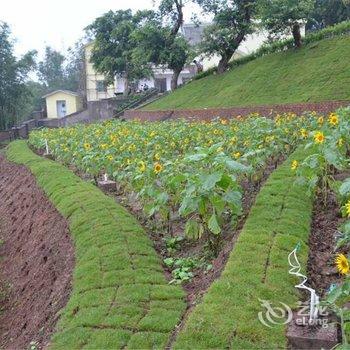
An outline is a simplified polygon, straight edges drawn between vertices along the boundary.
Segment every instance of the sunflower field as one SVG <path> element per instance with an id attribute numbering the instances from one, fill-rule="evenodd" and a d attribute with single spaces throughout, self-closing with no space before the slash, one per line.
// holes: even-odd
<path id="1" fill-rule="evenodd" d="M 185 236 L 196 239 L 204 236 L 211 243 L 218 239 L 222 230 L 223 223 L 229 221 L 234 225 L 242 210 L 242 182 L 259 183 L 266 166 L 289 154 L 299 143 L 322 144 L 332 136 L 333 147 L 324 157 L 339 159 L 338 154 L 348 143 L 349 134 L 340 128 L 341 114 L 324 117 L 311 113 L 300 116 L 291 113 L 268 118 L 255 114 L 245 118 L 239 117 L 228 120 L 218 118 L 214 121 L 192 122 L 183 120 L 162 122 L 118 121 L 109 121 L 101 124 L 83 125 L 60 129 L 44 129 L 31 133 L 29 144 L 38 149 L 45 149 L 46 143 L 50 152 L 58 160 L 66 164 L 73 165 L 82 172 L 96 179 L 104 174 L 116 181 L 125 193 L 134 194 L 148 217 L 156 216 L 159 225 L 164 224 L 172 234 L 171 222 L 174 217 L 179 217 L 185 221 Z M 295 161 L 291 166 L 293 171 L 301 171 L 299 165 Z M 307 180 L 312 182 L 312 177 Z"/>

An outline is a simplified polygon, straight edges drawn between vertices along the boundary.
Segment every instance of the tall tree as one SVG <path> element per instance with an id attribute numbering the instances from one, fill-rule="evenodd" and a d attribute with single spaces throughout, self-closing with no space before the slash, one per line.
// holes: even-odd
<path id="1" fill-rule="evenodd" d="M 171 82 L 171 90 L 175 90 L 178 86 L 178 79 L 188 57 L 189 47 L 185 40 L 178 35 L 181 28 L 184 22 L 184 12 L 185 0 L 160 0 L 158 10 L 161 17 L 165 19 L 165 27 L 163 30 L 164 39 L 165 46 L 162 48 L 164 60 L 168 67 L 173 70 L 173 74 Z"/>
<path id="2" fill-rule="evenodd" d="M 64 89 L 66 79 L 64 66 L 65 58 L 61 53 L 48 46 L 45 49 L 45 54 L 43 60 L 39 62 L 38 67 L 38 75 L 40 82 L 46 86 L 49 90 Z"/>
<path id="3" fill-rule="evenodd" d="M 305 23 L 314 9 L 315 0 L 261 0 L 261 19 L 264 26 L 270 33 L 277 34 L 281 34 L 292 33 L 296 47 L 300 47 L 302 45 L 301 34 L 301 22 Z"/>
<path id="4" fill-rule="evenodd" d="M 26 84 L 29 72 L 34 68 L 36 51 L 31 51 L 25 54 L 22 58 L 18 59 L 15 57 L 14 52 L 13 41 L 11 37 L 11 32 L 9 27 L 6 23 L 0 22 L 0 129 L 6 129 L 16 124 L 22 117 L 22 109 L 28 101 L 30 94 Z"/>
<path id="5" fill-rule="evenodd" d="M 91 58 L 95 68 L 98 72 L 103 73 L 106 77 L 108 82 L 113 82 L 116 75 L 117 76 L 123 77 L 125 86 L 124 91 L 128 94 L 130 87 L 130 83 L 137 79 L 148 77 L 151 73 L 149 65 L 145 65 L 140 61 L 134 62 L 133 52 L 136 44 L 133 38 L 133 33 L 144 24 L 146 20 L 154 16 L 153 11 L 139 11 L 134 15 L 130 9 L 128 10 L 111 11 L 96 19 L 87 29 L 88 33 L 91 33 L 94 38 L 94 45 Z"/>
<path id="6" fill-rule="evenodd" d="M 253 32 L 254 28 L 253 18 L 256 12 L 257 0 L 232 0 L 228 1 L 220 0 L 197 0 L 197 2 L 202 8 L 204 13 L 213 13 L 213 24 L 209 26 L 205 29 L 201 47 L 202 52 L 211 56 L 218 55 L 221 57 L 217 69 L 219 74 L 225 72 L 231 59 L 241 43 L 245 40 L 247 35 Z"/>
<path id="7" fill-rule="evenodd" d="M 346 0 L 316 0 L 314 9 L 311 13 L 308 20 L 306 28 L 308 30 L 318 30 L 328 26 L 334 25 L 343 21 L 350 20 L 350 2 Z"/>
<path id="8" fill-rule="evenodd" d="M 86 99 L 86 82 L 85 59 L 85 39 L 80 39 L 75 43 L 73 47 L 69 48 L 66 60 L 65 72 L 66 80 L 66 89 L 78 92 L 82 96 Z"/>
<path id="9" fill-rule="evenodd" d="M 188 60 L 191 50 L 187 41 L 179 34 L 174 34 L 177 29 L 173 26 L 165 25 L 161 18 L 163 17 L 161 15 L 153 19 L 140 29 L 134 32 L 134 39 L 137 44 L 134 49 L 133 56 L 136 61 L 143 61 L 143 64 L 151 63 L 154 65 L 164 67 L 172 70 L 173 74 L 171 82 L 171 90 L 177 89 L 179 76 L 185 65 Z"/>

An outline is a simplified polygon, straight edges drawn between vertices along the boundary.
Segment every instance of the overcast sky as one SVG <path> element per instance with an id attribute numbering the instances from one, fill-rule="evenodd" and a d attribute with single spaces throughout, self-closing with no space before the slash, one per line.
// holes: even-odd
<path id="1" fill-rule="evenodd" d="M 152 8 L 153 0 L 43 0 L 0 0 L 0 20 L 6 22 L 10 25 L 13 35 L 17 39 L 16 48 L 16 53 L 20 55 L 29 50 L 36 49 L 41 54 L 46 45 L 52 46 L 57 50 L 64 51 L 83 35 L 83 29 L 93 21 L 97 17 L 110 10 L 124 9 L 131 8 L 135 10 L 139 9 Z M 190 14 L 194 9 L 185 10 L 186 16 L 186 20 L 190 21 Z"/>

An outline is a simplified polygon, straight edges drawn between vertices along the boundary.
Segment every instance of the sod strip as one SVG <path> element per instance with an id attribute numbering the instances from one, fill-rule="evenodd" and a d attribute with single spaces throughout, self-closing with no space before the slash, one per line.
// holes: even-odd
<path id="1" fill-rule="evenodd" d="M 281 307 L 280 301 L 284 303 L 294 308 L 300 296 L 294 287 L 297 280 L 288 274 L 289 267 L 287 257 L 297 244 L 301 241 L 301 250 L 298 256 L 302 265 L 306 266 L 308 251 L 307 245 L 312 213 L 312 198 L 307 196 L 306 189 L 297 185 L 293 186 L 295 180 L 294 175 L 290 168 L 291 160 L 305 158 L 305 150 L 298 149 L 276 170 L 271 175 L 259 193 L 237 242 L 231 254 L 221 277 L 212 284 L 202 301 L 189 316 L 184 328 L 178 335 L 173 348 L 180 349 L 227 348 L 238 349 L 269 349 L 286 348 L 285 325 L 272 325 L 272 329 L 263 325 L 258 318 L 258 313 L 264 310 L 259 299 L 271 301 L 274 306 Z"/>
<path id="2" fill-rule="evenodd" d="M 185 308 L 184 293 L 179 286 L 170 286 L 165 279 L 160 261 L 148 237 L 133 216 L 94 186 L 83 181 L 62 165 L 35 155 L 24 141 L 17 141 L 10 144 L 7 149 L 7 156 L 10 161 L 26 165 L 35 176 L 39 185 L 62 215 L 68 219 L 75 246 L 76 262 L 73 279 L 73 290 L 69 301 L 62 313 L 56 333 L 52 339 L 51 349 L 114 349 L 126 347 L 130 349 L 164 348 L 173 330 L 180 319 Z"/>

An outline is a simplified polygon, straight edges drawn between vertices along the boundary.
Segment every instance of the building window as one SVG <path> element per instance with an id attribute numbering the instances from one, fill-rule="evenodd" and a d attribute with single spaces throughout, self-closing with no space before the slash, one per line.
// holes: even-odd
<path id="1" fill-rule="evenodd" d="M 97 92 L 107 92 L 107 85 L 105 81 L 101 80 L 102 81 L 98 81 L 97 80 L 96 85 Z"/>

